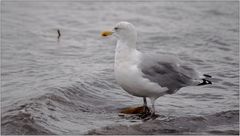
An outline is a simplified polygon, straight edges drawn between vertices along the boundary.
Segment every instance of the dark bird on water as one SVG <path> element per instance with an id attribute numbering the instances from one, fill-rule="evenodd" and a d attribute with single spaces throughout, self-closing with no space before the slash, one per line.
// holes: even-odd
<path id="1" fill-rule="evenodd" d="M 58 41 L 60 39 L 61 35 L 59 28 L 57 31 L 58 33 Z"/>

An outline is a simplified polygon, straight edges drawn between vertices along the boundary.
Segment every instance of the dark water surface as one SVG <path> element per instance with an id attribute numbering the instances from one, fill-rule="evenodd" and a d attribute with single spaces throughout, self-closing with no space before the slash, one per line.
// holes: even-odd
<path id="1" fill-rule="evenodd" d="M 101 38 L 99 33 L 103 30 L 111 29 L 113 25 L 120 21 L 129 21 L 135 25 L 139 34 L 138 43 L 139 49 L 143 52 L 175 54 L 185 61 L 193 63 L 197 69 L 214 77 L 214 82 L 211 86 L 183 88 L 174 95 L 167 95 L 158 99 L 156 103 L 157 113 L 166 116 L 180 117 L 193 116 L 208 116 L 225 111 L 239 110 L 239 33 L 238 22 L 239 2 L 107 2 L 45 1 L 3 1 L 1 7 L 2 16 L 1 70 L 1 120 L 2 134 L 83 134 L 93 129 L 107 126 L 125 124 L 129 125 L 142 123 L 138 120 L 132 121 L 118 117 L 118 110 L 128 106 L 137 106 L 142 104 L 142 99 L 129 95 L 117 85 L 113 75 L 114 51 L 116 42 L 114 38 Z M 57 38 L 57 28 L 63 34 L 58 42 Z M 236 128 L 230 126 L 228 130 L 232 130 Z"/>

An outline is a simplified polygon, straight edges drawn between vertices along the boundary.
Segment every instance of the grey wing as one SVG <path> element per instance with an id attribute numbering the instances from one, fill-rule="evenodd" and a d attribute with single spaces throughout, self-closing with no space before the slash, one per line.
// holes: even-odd
<path id="1" fill-rule="evenodd" d="M 161 56 L 151 56 L 146 56 L 142 59 L 142 63 L 139 66 L 143 74 L 143 77 L 148 79 L 153 82 L 157 83 L 161 86 L 163 87 L 167 87 L 169 90 L 166 92 L 170 94 L 177 92 L 176 91 L 182 87 L 193 85 L 195 81 L 198 77 L 198 75 L 194 69 L 186 65 L 181 65 L 179 60 L 171 57 Z"/>

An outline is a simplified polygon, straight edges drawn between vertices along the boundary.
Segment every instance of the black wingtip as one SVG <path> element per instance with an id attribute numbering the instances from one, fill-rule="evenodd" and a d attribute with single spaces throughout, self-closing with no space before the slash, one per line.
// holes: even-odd
<path id="1" fill-rule="evenodd" d="M 197 85 L 199 86 L 203 85 L 212 84 L 212 82 L 206 79 L 202 79 L 203 82 Z"/>
<path id="2" fill-rule="evenodd" d="M 203 74 L 203 76 L 211 78 L 212 76 L 207 74 Z"/>

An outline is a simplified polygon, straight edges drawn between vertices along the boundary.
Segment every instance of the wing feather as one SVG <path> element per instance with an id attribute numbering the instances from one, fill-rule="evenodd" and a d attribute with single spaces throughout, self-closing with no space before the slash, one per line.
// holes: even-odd
<path id="1" fill-rule="evenodd" d="M 143 77 L 148 79 L 153 82 L 157 83 L 161 86 L 163 87 L 167 87 L 169 89 L 168 92 L 170 94 L 174 93 L 182 87 L 193 85 L 195 80 L 198 76 L 197 72 L 192 68 L 186 65 L 182 65 L 181 62 L 177 59 L 172 57 L 164 56 L 153 56 L 147 55 L 142 58 L 141 64 L 139 66 L 143 74 Z"/>

